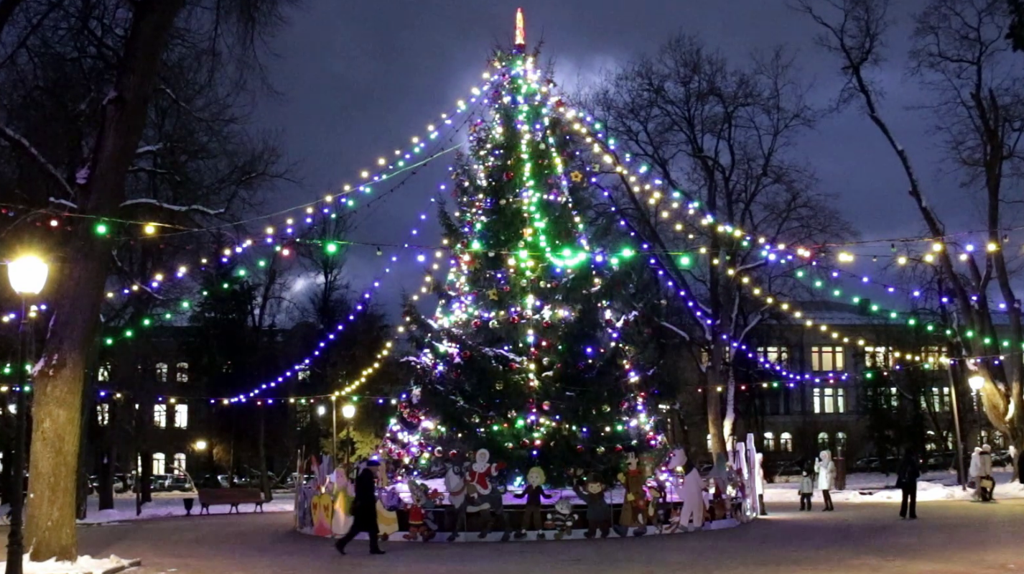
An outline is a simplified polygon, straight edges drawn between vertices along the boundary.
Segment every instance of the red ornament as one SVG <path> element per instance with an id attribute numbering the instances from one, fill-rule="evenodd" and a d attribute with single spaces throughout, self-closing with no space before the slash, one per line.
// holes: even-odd
<path id="1" fill-rule="evenodd" d="M 471 357 L 471 352 L 467 350 L 463 351 L 462 351 L 461 355 L 463 359 L 467 359 Z"/>
<path id="2" fill-rule="evenodd" d="M 514 172 L 510 171 L 509 171 L 504 174 L 505 181 L 511 181 L 515 176 Z"/>
<path id="3" fill-rule="evenodd" d="M 483 323 L 479 320 L 475 320 L 472 322 L 472 326 L 475 328 L 480 328 L 482 324 Z"/>
<path id="4" fill-rule="evenodd" d="M 518 324 L 519 322 L 520 321 L 518 316 L 513 315 L 510 319 L 510 322 L 513 324 Z"/>
<path id="5" fill-rule="evenodd" d="M 510 363 L 509 365 L 509 369 L 512 370 L 516 370 L 518 366 L 516 363 Z"/>

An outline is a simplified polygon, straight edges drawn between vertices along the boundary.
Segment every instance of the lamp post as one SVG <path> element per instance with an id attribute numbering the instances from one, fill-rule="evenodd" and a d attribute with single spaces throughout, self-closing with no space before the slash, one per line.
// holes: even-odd
<path id="1" fill-rule="evenodd" d="M 24 549 L 23 532 L 24 498 L 24 471 L 26 456 L 27 396 L 27 382 L 26 369 L 29 329 L 27 310 L 27 300 L 29 296 L 39 295 L 45 285 L 48 274 L 48 265 L 36 256 L 24 256 L 8 263 L 8 277 L 13 291 L 19 295 L 22 306 L 19 329 L 19 358 L 17 366 L 17 391 L 12 469 L 11 525 L 8 540 L 6 574 L 21 574 Z"/>
<path id="2" fill-rule="evenodd" d="M 336 465 L 337 462 L 337 421 L 337 411 L 336 396 L 331 395 L 332 407 L 332 457 Z"/>
<path id="3" fill-rule="evenodd" d="M 356 407 L 352 404 L 347 404 L 342 407 L 342 414 L 346 421 L 346 448 L 345 467 L 347 472 L 350 464 L 351 444 L 351 429 L 352 423 L 351 419 L 356 415 Z"/>

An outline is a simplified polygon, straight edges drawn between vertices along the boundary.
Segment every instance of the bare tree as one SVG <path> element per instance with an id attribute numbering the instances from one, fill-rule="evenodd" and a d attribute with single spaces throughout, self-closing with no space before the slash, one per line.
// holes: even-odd
<path id="1" fill-rule="evenodd" d="M 13 116 L 9 107 L 0 118 L 0 137 L 32 167 L 13 172 L 15 196 L 31 202 L 33 196 L 22 190 L 46 190 L 45 202 L 70 211 L 81 224 L 74 226 L 72 239 L 53 246 L 67 263 L 55 269 L 52 291 L 53 313 L 43 354 L 34 371 L 35 392 L 27 540 L 33 560 L 74 559 L 78 553 L 75 526 L 75 481 L 67 478 L 68 469 L 77 468 L 84 375 L 99 327 L 100 308 L 111 265 L 111 244 L 94 236 L 92 220 L 140 217 L 139 209 L 154 209 L 153 221 L 180 224 L 179 215 L 207 211 L 212 217 L 220 209 L 202 204 L 168 204 L 162 196 L 141 194 L 146 183 L 131 178 L 175 177 L 163 164 L 152 160 L 161 143 L 142 140 L 156 123 L 151 105 L 158 90 L 170 100 L 182 100 L 167 92 L 162 65 L 191 50 L 205 48 L 212 59 L 205 76 L 185 78 L 181 86 L 212 80 L 214 73 L 243 85 L 248 78 L 264 82 L 258 57 L 267 33 L 279 25 L 286 0 L 167 0 L 159 2 L 79 1 L 39 1 L 23 5 L 14 18 L 25 16 L 15 38 L 47 37 L 56 41 L 48 50 L 30 41 L 16 43 L 16 57 L 29 65 L 16 65 L 5 81 L 24 82 L 44 95 L 62 94 L 73 104 L 59 123 L 39 114 Z M 81 70 L 62 82 L 35 83 L 36 75 L 62 61 Z M 54 126 L 76 126 L 78 137 L 68 138 Z M 238 176 L 226 175 L 223 186 L 238 189 Z M 71 80 L 85 76 L 88 80 L 72 86 Z M 79 149 L 68 149 L 67 142 L 81 143 Z M 39 24 L 50 9 L 54 16 Z M 221 142 L 211 141 L 208 145 L 214 150 Z"/>
<path id="2" fill-rule="evenodd" d="M 898 159 L 906 177 L 910 195 L 930 234 L 946 247 L 936 254 L 941 278 L 955 304 L 951 318 L 956 327 L 953 345 L 972 360 L 962 362 L 954 372 L 960 380 L 969 373 L 984 375 L 983 406 L 990 423 L 1020 449 L 1024 446 L 1024 398 L 1021 391 L 1024 372 L 1021 302 L 1014 293 L 1012 267 L 1000 246 L 1002 237 L 1016 216 L 1006 210 L 1016 208 L 1006 188 L 1021 160 L 1019 145 L 1024 126 L 1024 92 L 1021 76 L 1008 59 L 1010 47 L 1004 41 L 1013 16 L 1004 0 L 932 0 L 917 17 L 911 53 L 912 71 L 930 91 L 935 130 L 942 135 L 947 152 L 963 177 L 963 186 L 985 206 L 984 221 L 989 248 L 981 255 L 963 251 L 964 266 L 955 265 L 942 219 L 928 201 L 908 152 L 899 144 L 880 107 L 880 94 L 870 78 L 884 58 L 885 39 L 891 25 L 889 0 L 830 0 L 816 3 L 800 0 L 794 7 L 811 17 L 822 29 L 818 44 L 841 60 L 844 83 L 840 103 L 859 103 Z M 990 298 L 993 292 L 1002 299 L 1009 325 L 1008 352 L 1001 348 Z"/>
<path id="3" fill-rule="evenodd" d="M 696 305 L 683 305 L 685 321 L 662 324 L 686 343 L 700 365 L 706 392 L 708 422 L 716 464 L 724 469 L 727 439 L 731 436 L 735 418 L 735 374 L 732 367 L 734 356 L 748 332 L 769 316 L 769 309 L 753 302 L 738 277 L 756 275 L 769 290 L 794 288 L 778 268 L 767 266 L 756 238 L 763 235 L 770 244 L 838 239 L 852 235 L 851 227 L 828 205 L 828 195 L 818 191 L 813 173 L 793 155 L 794 139 L 814 125 L 820 113 L 809 104 L 791 59 L 780 49 L 752 58 L 747 66 L 736 66 L 694 37 L 678 36 L 667 42 L 655 56 L 642 58 L 611 75 L 588 99 L 624 153 L 630 154 L 666 184 L 665 194 L 656 196 L 625 176 L 609 196 L 614 208 L 611 215 L 627 224 L 630 230 L 655 247 L 658 264 L 678 287 L 696 300 Z M 692 201 L 715 218 L 702 225 L 682 224 L 681 215 Z M 723 235 L 719 225 L 732 224 L 749 234 L 739 238 Z M 726 405 L 723 411 L 717 388 L 725 388 Z"/>

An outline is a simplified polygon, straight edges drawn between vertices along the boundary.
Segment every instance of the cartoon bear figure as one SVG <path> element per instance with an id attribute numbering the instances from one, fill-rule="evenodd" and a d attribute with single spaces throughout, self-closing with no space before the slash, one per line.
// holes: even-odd
<path id="1" fill-rule="evenodd" d="M 547 525 L 555 531 L 554 538 L 560 540 L 567 536 L 572 536 L 572 527 L 578 518 L 578 514 L 572 513 L 572 503 L 567 499 L 560 499 L 555 503 L 554 512 L 547 515 Z"/>

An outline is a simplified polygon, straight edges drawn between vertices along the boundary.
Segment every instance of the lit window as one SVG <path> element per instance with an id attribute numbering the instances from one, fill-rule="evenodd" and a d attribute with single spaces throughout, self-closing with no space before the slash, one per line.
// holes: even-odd
<path id="1" fill-rule="evenodd" d="M 979 432 L 978 443 L 980 445 L 989 444 L 989 433 L 987 429 L 983 429 Z"/>
<path id="2" fill-rule="evenodd" d="M 814 388 L 812 392 L 812 396 L 813 410 L 815 414 L 820 414 L 822 411 L 822 388 Z"/>
<path id="3" fill-rule="evenodd" d="M 174 414 L 174 428 L 183 429 L 187 429 L 188 425 L 188 405 L 182 404 L 175 405 Z"/>
<path id="4" fill-rule="evenodd" d="M 780 436 L 780 447 L 782 452 L 793 452 L 793 439 L 792 435 L 788 432 L 783 432 Z"/>
<path id="5" fill-rule="evenodd" d="M 160 362 L 156 364 L 155 368 L 157 381 L 161 383 L 166 383 L 168 379 L 168 364 Z"/>
<path id="6" fill-rule="evenodd" d="M 109 403 L 100 403 L 96 405 L 97 413 L 97 421 L 100 426 L 107 426 L 109 423 Z"/>
<path id="7" fill-rule="evenodd" d="M 879 346 L 880 347 L 865 347 L 865 363 L 868 368 L 880 368 L 889 369 L 893 367 L 894 363 L 894 356 L 892 348 Z"/>
<path id="8" fill-rule="evenodd" d="M 152 457 L 152 474 L 156 475 L 160 475 L 165 474 L 166 466 L 166 462 L 164 453 L 154 453 Z"/>
<path id="9" fill-rule="evenodd" d="M 110 378 L 111 368 L 109 364 L 105 364 L 100 366 L 98 370 L 97 377 L 98 381 L 103 382 L 109 382 Z"/>
<path id="10" fill-rule="evenodd" d="M 952 406 L 951 399 L 951 391 L 950 387 L 941 387 L 942 403 L 943 411 L 950 411 Z"/>
<path id="11" fill-rule="evenodd" d="M 764 436 L 764 451 L 772 451 L 776 450 L 776 440 L 774 434 L 771 432 L 765 432 L 763 436 Z"/>
<path id="12" fill-rule="evenodd" d="M 846 413 L 845 396 L 845 389 L 841 388 L 836 388 L 836 413 L 841 414 Z"/>
<path id="13" fill-rule="evenodd" d="M 788 350 L 786 347 L 774 346 L 768 346 L 766 347 L 759 347 L 757 350 L 757 354 L 760 359 L 770 364 L 784 368 L 788 366 Z"/>
<path id="14" fill-rule="evenodd" d="M 889 392 L 890 390 L 890 403 L 892 408 L 898 408 L 899 404 L 899 393 L 897 387 L 890 387 Z"/>
<path id="15" fill-rule="evenodd" d="M 710 453 L 713 450 L 712 445 L 712 439 L 711 434 L 707 434 L 707 448 Z"/>
<path id="16" fill-rule="evenodd" d="M 1005 444 L 1004 435 L 999 431 L 994 431 L 993 436 L 993 448 L 1004 448 Z"/>
<path id="17" fill-rule="evenodd" d="M 817 438 L 818 448 L 822 450 L 826 450 L 830 448 L 829 439 L 829 435 L 825 432 L 820 432 Z"/>
<path id="18" fill-rule="evenodd" d="M 812 346 L 811 353 L 812 370 L 818 372 L 832 372 L 843 371 L 845 367 L 844 354 L 844 350 L 842 346 Z"/>
<path id="19" fill-rule="evenodd" d="M 181 476 L 185 474 L 186 468 L 186 455 L 183 453 L 178 453 L 174 455 L 174 466 L 173 471 L 176 476 Z"/>
<path id="20" fill-rule="evenodd" d="M 188 369 L 189 367 L 188 363 L 184 362 L 180 362 L 176 364 L 176 383 L 187 383 L 189 379 Z"/>
<path id="21" fill-rule="evenodd" d="M 308 381 L 310 375 L 309 366 L 304 365 L 297 368 L 297 377 L 299 381 Z"/>
<path id="22" fill-rule="evenodd" d="M 163 404 L 155 404 L 153 413 L 154 423 L 154 427 L 162 429 L 167 427 L 167 405 Z"/>
<path id="23" fill-rule="evenodd" d="M 847 437 L 846 433 L 842 432 L 837 432 L 835 436 L 836 445 L 837 451 L 842 452 L 846 450 L 847 441 Z"/>
<path id="24" fill-rule="evenodd" d="M 921 361 L 928 364 L 933 368 L 935 368 L 941 365 L 941 360 L 945 355 L 944 348 L 937 346 L 927 346 L 922 348 L 921 353 Z"/>
<path id="25" fill-rule="evenodd" d="M 835 389 L 831 387 L 827 387 L 823 389 L 823 399 L 824 413 L 831 414 L 835 412 L 835 405 L 834 401 Z"/>

